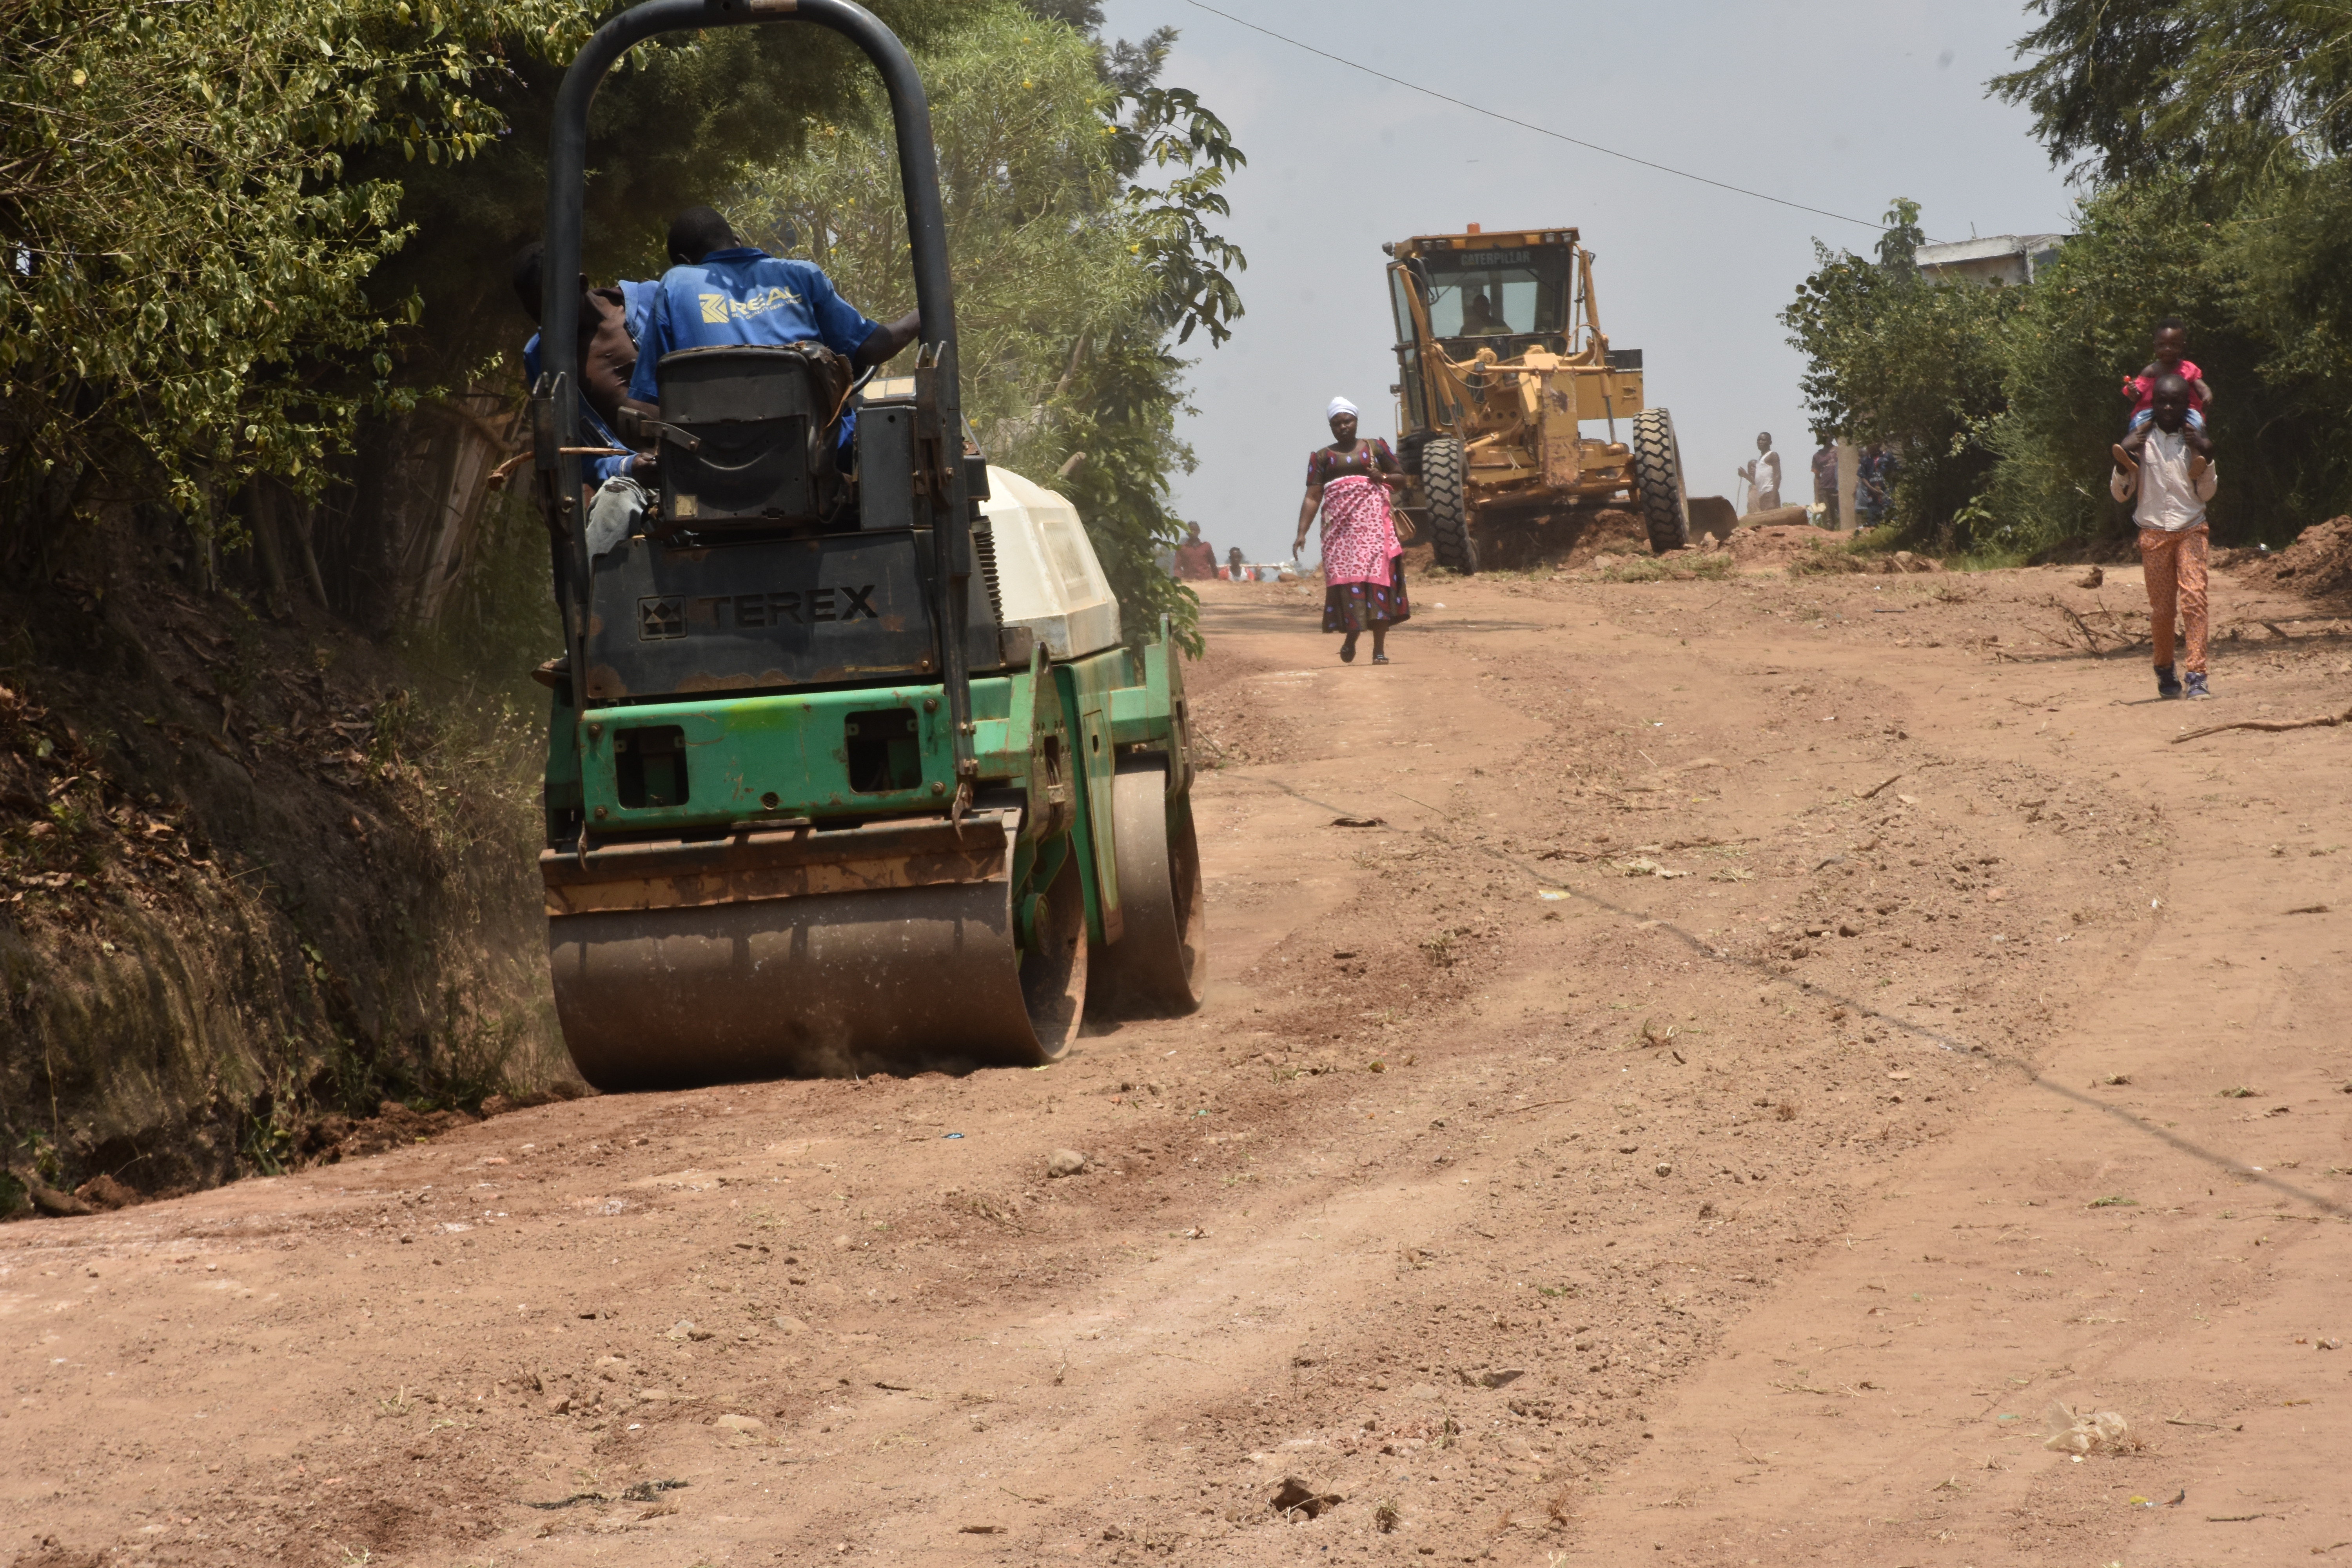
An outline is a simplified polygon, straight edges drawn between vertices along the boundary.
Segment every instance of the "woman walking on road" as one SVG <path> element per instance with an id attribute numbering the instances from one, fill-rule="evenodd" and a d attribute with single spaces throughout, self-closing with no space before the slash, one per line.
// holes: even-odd
<path id="1" fill-rule="evenodd" d="M 1358 408 L 1345 397 L 1334 397 L 1326 409 L 1334 441 L 1311 454 L 1292 554 L 1300 553 L 1318 508 L 1323 515 L 1321 541 L 1326 589 L 1323 631 L 1345 633 L 1339 655 L 1343 662 L 1354 661 L 1360 635 L 1369 626 L 1373 639 L 1373 664 L 1389 664 L 1384 644 L 1388 629 L 1411 616 L 1398 542 L 1389 491 L 1406 483 L 1399 462 L 1386 441 L 1358 438 Z"/>

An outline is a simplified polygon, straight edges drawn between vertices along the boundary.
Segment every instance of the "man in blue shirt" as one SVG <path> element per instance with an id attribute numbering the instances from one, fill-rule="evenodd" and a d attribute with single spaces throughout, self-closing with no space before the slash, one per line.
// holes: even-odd
<path id="1" fill-rule="evenodd" d="M 707 205 L 684 210 L 672 221 L 667 247 L 673 265 L 657 285 L 628 393 L 630 401 L 650 405 L 658 400 L 657 367 L 662 355 L 677 350 L 729 344 L 779 345 L 814 340 L 863 370 L 887 363 L 919 335 L 919 318 L 914 311 L 888 324 L 877 324 L 839 297 L 826 275 L 810 262 L 775 258 L 741 243 L 725 219 Z"/>

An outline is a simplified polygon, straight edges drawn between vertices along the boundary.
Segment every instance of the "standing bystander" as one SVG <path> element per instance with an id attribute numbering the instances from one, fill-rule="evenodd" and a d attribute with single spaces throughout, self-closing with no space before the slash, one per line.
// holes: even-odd
<path id="1" fill-rule="evenodd" d="M 1873 442 L 1864 449 L 1857 464 L 1856 504 L 1857 528 L 1874 528 L 1885 521 L 1892 507 L 1892 493 L 1898 460 L 1882 443 Z"/>
<path id="2" fill-rule="evenodd" d="M 1774 447 L 1773 438 L 1769 432 L 1757 436 L 1758 457 L 1739 468 L 1738 472 L 1749 487 L 1746 511 L 1750 514 L 1778 509 L 1780 504 L 1781 459 Z"/>
<path id="3" fill-rule="evenodd" d="M 1811 461 L 1815 502 L 1823 506 L 1825 524 L 1833 531 L 1841 527 L 1838 454 L 1833 437 L 1823 436 Z"/>
<path id="4" fill-rule="evenodd" d="M 1201 537 L 1197 524 L 1187 523 L 1185 540 L 1175 548 L 1173 575 L 1181 580 L 1193 581 L 1212 580 L 1216 576 L 1215 555 L 1213 547 Z"/>
<path id="5" fill-rule="evenodd" d="M 2209 699 L 2206 669 L 2208 637 L 2207 560 L 2210 533 L 2204 507 L 2218 487 L 2211 460 L 2192 448 L 2188 426 L 2191 390 L 2185 377 L 2168 371 L 2154 378 L 2151 423 L 2135 463 L 2118 446 L 2110 490 L 2119 502 L 2137 499 L 2134 512 L 2151 611 L 2155 671 L 2161 698 Z M 2176 614 L 2185 635 L 2186 682 L 2176 675 L 2174 663 Z"/>

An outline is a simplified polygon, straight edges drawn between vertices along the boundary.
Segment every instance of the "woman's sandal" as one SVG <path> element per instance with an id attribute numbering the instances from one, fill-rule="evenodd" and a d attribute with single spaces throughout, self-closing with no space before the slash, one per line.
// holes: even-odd
<path id="1" fill-rule="evenodd" d="M 1375 665 L 1387 665 L 1391 662 L 1389 657 L 1383 653 L 1373 655 L 1370 662 Z"/>
<path id="2" fill-rule="evenodd" d="M 1339 651 L 1339 656 L 1343 663 L 1353 663 L 1357 653 L 1357 638 L 1351 635 L 1345 638 Z"/>

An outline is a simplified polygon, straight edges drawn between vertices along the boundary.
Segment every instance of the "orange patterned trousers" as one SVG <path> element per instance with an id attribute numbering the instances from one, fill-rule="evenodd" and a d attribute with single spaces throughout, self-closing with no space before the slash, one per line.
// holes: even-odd
<path id="1" fill-rule="evenodd" d="M 2185 637 L 2185 664 L 2188 673 L 2206 672 L 2209 623 L 2207 581 L 2209 528 L 2202 524 L 2175 533 L 2143 527 L 2137 533 L 2153 623 L 2154 664 L 2161 668 L 2175 663 L 2176 617 Z"/>

